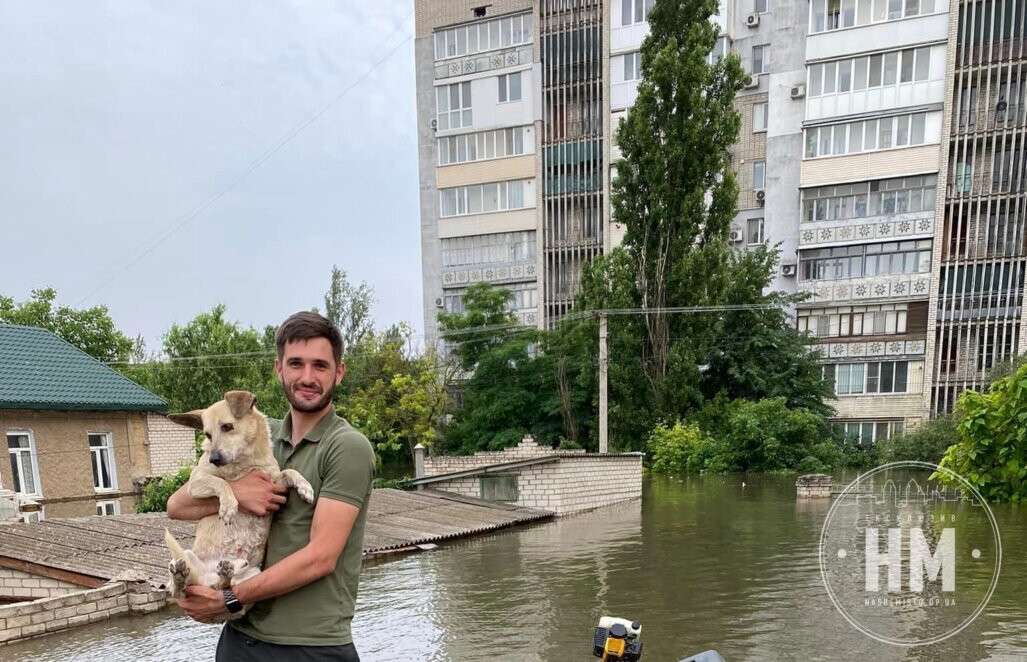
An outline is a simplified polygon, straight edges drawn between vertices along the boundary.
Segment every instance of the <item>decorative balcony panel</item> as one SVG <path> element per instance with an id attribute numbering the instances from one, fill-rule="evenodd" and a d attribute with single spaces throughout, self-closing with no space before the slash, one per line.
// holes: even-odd
<path id="1" fill-rule="evenodd" d="M 799 283 L 799 290 L 813 295 L 804 304 L 821 303 L 830 303 L 835 304 L 877 301 L 893 298 L 929 298 L 931 278 L 929 274 L 911 274 L 907 275 L 852 279 L 839 281 L 805 281 Z"/>
<path id="2" fill-rule="evenodd" d="M 456 58 L 436 64 L 435 69 L 435 79 L 438 80 L 530 64 L 533 58 L 531 44 L 490 52 L 477 54 L 461 58 Z"/>
<path id="3" fill-rule="evenodd" d="M 808 248 L 837 244 L 849 244 L 917 238 L 932 237 L 934 232 L 934 211 L 902 214 L 889 217 L 874 217 L 841 221 L 829 221 L 800 223 L 799 247 Z"/>

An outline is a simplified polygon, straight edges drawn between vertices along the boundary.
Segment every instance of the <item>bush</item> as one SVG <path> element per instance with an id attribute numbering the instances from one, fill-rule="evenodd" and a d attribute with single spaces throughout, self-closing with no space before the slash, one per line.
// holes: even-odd
<path id="1" fill-rule="evenodd" d="M 411 480 L 411 476 L 404 476 L 400 478 L 375 478 L 373 481 L 373 488 L 378 489 L 384 489 L 388 488 L 393 489 L 407 489 L 406 484 L 405 486 L 406 481 Z"/>
<path id="2" fill-rule="evenodd" d="M 755 401 L 735 400 L 727 407 L 721 430 L 707 432 L 716 435 L 731 449 L 730 471 L 768 471 L 795 470 L 801 467 L 815 467 L 821 470 L 842 463 L 842 454 L 837 444 L 829 433 L 825 419 L 817 413 L 802 408 L 790 409 L 784 397 Z"/>
<path id="3" fill-rule="evenodd" d="M 938 464 L 948 448 L 959 441 L 955 423 L 952 417 L 948 416 L 931 420 L 924 423 L 890 439 L 878 442 L 880 462 L 892 462 L 914 460 Z"/>
<path id="4" fill-rule="evenodd" d="M 1022 365 L 1013 373 L 993 383 L 987 393 L 965 391 L 959 398 L 956 410 L 961 419 L 956 427 L 958 441 L 947 449 L 940 464 L 966 479 L 989 501 L 1020 503 L 1027 500 L 1027 391 L 1027 365 Z M 947 478 L 945 474 L 935 473 L 939 479 L 959 489 L 962 484 Z"/>
<path id="5" fill-rule="evenodd" d="M 652 471 L 659 473 L 683 473 L 722 472 L 729 469 L 724 464 L 725 449 L 719 448 L 713 440 L 703 434 L 697 424 L 684 424 L 677 422 L 671 427 L 661 424 L 654 429 L 648 440 L 647 445 L 651 459 Z"/>
<path id="6" fill-rule="evenodd" d="M 165 512 L 168 500 L 172 494 L 188 481 L 191 474 L 191 467 L 186 467 L 173 474 L 166 475 L 147 484 L 144 488 L 140 503 L 137 508 L 137 512 L 143 513 L 150 512 Z"/>

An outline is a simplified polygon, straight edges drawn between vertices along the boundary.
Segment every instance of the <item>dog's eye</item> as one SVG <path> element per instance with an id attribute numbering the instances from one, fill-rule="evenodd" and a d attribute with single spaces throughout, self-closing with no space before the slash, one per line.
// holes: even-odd
<path id="1" fill-rule="evenodd" d="M 233 425 L 229 423 L 226 423 L 221 425 L 221 431 L 224 432 L 230 432 L 234 429 Z"/>

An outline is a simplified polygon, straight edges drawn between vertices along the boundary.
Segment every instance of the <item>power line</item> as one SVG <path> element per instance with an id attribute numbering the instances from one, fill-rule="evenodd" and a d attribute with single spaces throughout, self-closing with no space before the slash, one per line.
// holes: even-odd
<path id="1" fill-rule="evenodd" d="M 303 131 L 326 113 L 395 53 L 402 46 L 412 39 L 414 35 L 408 35 L 405 39 L 396 44 L 382 57 L 375 62 L 340 93 L 318 111 L 286 132 L 278 141 L 250 163 L 247 168 L 226 186 L 179 219 L 134 257 L 113 271 L 110 276 L 76 302 L 75 306 L 79 306 L 108 285 L 122 272 L 131 268 L 158 247 L 178 230 L 192 221 L 229 193 L 233 191 L 251 174 L 274 156 Z M 386 42 L 399 32 L 413 14 L 412 11 L 382 43 Z"/>

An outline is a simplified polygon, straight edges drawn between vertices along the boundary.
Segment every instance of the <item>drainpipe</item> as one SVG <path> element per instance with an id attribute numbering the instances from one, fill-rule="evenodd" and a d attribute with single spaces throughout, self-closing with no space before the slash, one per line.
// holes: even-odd
<path id="1" fill-rule="evenodd" d="M 424 462 L 426 447 L 419 443 L 414 448 L 414 464 L 415 478 L 421 478 L 425 476 Z M 424 486 L 418 485 L 417 489 L 422 490 Z"/>

